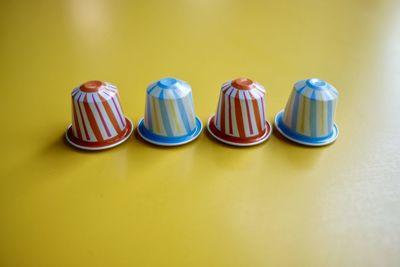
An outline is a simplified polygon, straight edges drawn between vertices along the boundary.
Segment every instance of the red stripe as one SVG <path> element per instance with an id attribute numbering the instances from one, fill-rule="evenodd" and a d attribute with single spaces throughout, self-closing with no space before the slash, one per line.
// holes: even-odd
<path id="1" fill-rule="evenodd" d="M 87 127 L 84 120 L 82 113 L 80 109 L 80 105 L 79 104 L 81 100 L 82 96 L 86 95 L 83 92 L 79 97 L 77 101 L 77 106 L 76 106 L 79 112 L 79 115 L 81 119 L 83 125 L 85 136 L 87 140 L 91 140 L 89 135 L 88 132 Z"/>
<path id="2" fill-rule="evenodd" d="M 221 98 L 219 98 L 217 109 L 214 120 L 215 125 L 217 125 L 217 123 L 220 119 L 220 115 L 219 108 L 221 104 Z"/>
<path id="3" fill-rule="evenodd" d="M 261 107 L 262 105 L 262 111 L 263 125 L 264 126 L 265 121 L 266 123 L 265 112 L 264 107 L 264 103 L 262 103 Z"/>
<path id="4" fill-rule="evenodd" d="M 122 112 L 122 107 L 119 100 L 118 95 L 119 94 L 115 94 L 115 97 L 112 97 L 112 101 L 118 114 L 118 115 L 123 126 L 124 128 L 126 124 L 125 125 L 125 120 L 121 113 Z M 116 104 L 115 98 L 117 99 L 117 103 Z M 120 110 L 118 108 L 119 105 Z M 118 106 L 117 104 L 118 102 Z M 121 110 L 121 112 L 119 111 Z"/>
<path id="5" fill-rule="evenodd" d="M 239 137 L 244 138 L 246 137 L 244 128 L 243 117 L 240 103 L 239 92 L 238 92 L 235 97 L 235 109 L 237 125 L 239 133 Z"/>
<path id="6" fill-rule="evenodd" d="M 100 142 L 104 141 L 102 137 L 101 133 L 94 116 L 87 101 L 87 95 L 85 96 L 86 100 L 86 101 L 83 102 L 88 119 L 92 130 L 98 142 Z"/>
<path id="7" fill-rule="evenodd" d="M 262 126 L 264 122 L 260 121 L 263 119 L 260 116 L 259 108 L 257 99 L 252 95 L 251 90 L 250 93 L 252 96 L 252 100 L 253 106 L 256 122 L 257 128 L 259 133 L 260 132 L 262 131 Z M 262 102 L 262 99 L 261 100 Z"/>
<path id="8" fill-rule="evenodd" d="M 79 92 L 79 88 L 77 88 L 73 90 L 72 95 L 73 96 L 74 96 Z"/>
<path id="9" fill-rule="evenodd" d="M 82 139 L 82 135 L 80 127 L 78 122 L 76 109 L 75 108 L 74 98 L 72 98 L 72 107 L 73 117 L 74 121 L 73 126 L 76 130 L 78 135 L 77 137 L 80 139 Z"/>
<path id="10" fill-rule="evenodd" d="M 92 94 L 92 99 L 94 104 L 95 104 L 96 109 L 100 117 L 102 123 L 106 131 L 108 137 L 111 137 L 111 134 L 109 130 L 102 114 L 99 108 L 97 103 L 96 103 L 93 95 Z"/>
<path id="11" fill-rule="evenodd" d="M 227 85 L 226 87 L 222 89 L 222 93 L 225 94 L 230 87 L 230 85 Z"/>
<path id="12" fill-rule="evenodd" d="M 118 124 L 117 119 L 112 111 L 111 107 L 107 100 L 101 95 L 99 93 L 99 96 L 102 101 L 103 105 L 110 120 L 115 130 L 116 130 L 118 134 L 119 132 L 120 134 L 121 130 Z"/>
<path id="13" fill-rule="evenodd" d="M 224 102 L 224 97 L 225 93 L 230 86 L 230 84 L 226 84 L 222 86 L 220 97 L 219 104 L 218 108 L 221 104 L 221 112 L 218 112 L 218 110 L 217 111 L 215 118 L 215 124 L 217 124 L 216 122 L 220 121 L 221 131 L 225 129 L 225 116 L 224 113 L 225 113 L 224 106 L 222 106 L 223 100 Z M 223 117 L 224 119 L 224 123 L 222 123 L 221 117 Z M 222 125 L 224 125 L 224 128 L 222 128 Z"/>
<path id="14" fill-rule="evenodd" d="M 258 95 L 262 98 L 261 104 L 262 112 L 261 117 L 262 115 L 262 124 L 263 122 L 262 127 L 264 128 L 266 120 L 265 115 L 266 117 L 265 112 L 264 108 L 265 110 L 264 96 L 265 94 L 258 90 L 259 91 L 256 91 Z"/>
<path id="15" fill-rule="evenodd" d="M 249 108 L 248 101 L 252 101 L 250 100 L 248 100 L 245 95 L 245 101 L 247 113 L 247 117 L 250 130 L 250 134 L 253 135 L 253 131 L 251 119 L 250 112 Z"/>
<path id="16" fill-rule="evenodd" d="M 117 105 L 114 99 L 114 95 L 116 94 L 110 95 L 111 94 L 106 92 L 108 91 L 104 90 L 104 93 L 109 96 L 110 96 L 111 99 L 113 103 L 115 109 L 118 115 L 119 119 L 120 120 L 123 127 L 125 127 L 125 121 L 122 117 L 119 110 Z M 122 108 L 120 105 L 121 109 L 122 111 Z"/>
<path id="17" fill-rule="evenodd" d="M 225 94 L 221 92 L 221 120 L 220 118 L 221 124 L 221 130 L 224 134 L 225 132 Z"/>
<path id="18" fill-rule="evenodd" d="M 229 117 L 229 133 L 232 134 L 233 134 L 232 118 L 231 105 L 231 96 L 234 91 L 233 88 L 230 93 L 228 95 L 228 109 L 229 115 L 228 113 Z"/>

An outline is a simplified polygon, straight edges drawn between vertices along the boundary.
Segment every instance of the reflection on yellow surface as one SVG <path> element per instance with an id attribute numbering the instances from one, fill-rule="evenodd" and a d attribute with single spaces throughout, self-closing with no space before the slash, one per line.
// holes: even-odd
<path id="1" fill-rule="evenodd" d="M 102 0 L 92 0 L 84 1 L 73 0 L 67 1 L 68 9 L 68 14 L 67 14 L 73 30 L 78 33 L 80 41 L 82 41 L 81 39 L 88 39 L 86 41 L 92 40 L 93 41 L 99 41 L 97 37 L 105 35 L 107 28 L 111 27 L 113 22 L 112 13 L 108 11 L 110 2 Z"/>
<path id="2" fill-rule="evenodd" d="M 397 117 L 400 80 L 397 73 L 400 66 L 400 5 L 395 1 L 156 1 L 3 1 L 0 5 L 0 69 L 4 99 L 1 104 L 0 231 L 0 266 L 359 266 L 400 266 L 399 214 L 400 164 L 399 145 L 400 123 Z M 170 76 L 187 81 L 192 87 L 196 112 L 204 123 L 215 112 L 221 83 L 242 76 L 256 80 L 267 88 L 267 116 L 270 121 L 284 106 L 294 83 L 298 80 L 313 77 L 325 79 L 340 91 L 336 120 L 341 132 L 337 142 L 330 146 L 315 149 L 299 146 L 286 141 L 275 131 L 266 143 L 255 147 L 240 149 L 223 145 L 204 133 L 193 143 L 178 148 L 161 148 L 144 143 L 136 135 L 121 146 L 97 154 L 74 150 L 63 141 L 63 135 L 71 119 L 70 91 L 85 81 L 97 79 L 112 82 L 118 86 L 124 111 L 136 123 L 144 115 L 145 89 L 152 81 Z"/>

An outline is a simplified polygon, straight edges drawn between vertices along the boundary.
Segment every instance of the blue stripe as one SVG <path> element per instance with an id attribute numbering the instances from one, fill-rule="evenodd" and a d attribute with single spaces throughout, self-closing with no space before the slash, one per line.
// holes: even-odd
<path id="1" fill-rule="evenodd" d="M 161 92 L 159 100 L 160 110 L 160 111 L 162 118 L 163 124 L 167 134 L 167 136 L 173 136 L 173 134 L 171 126 L 169 120 L 165 102 L 164 99 L 164 95 L 165 89 L 162 89 Z"/>
<path id="2" fill-rule="evenodd" d="M 332 121 L 333 117 L 333 100 L 329 100 L 331 101 L 328 101 L 328 129 L 329 133 L 331 133 L 332 128 L 333 130 L 333 125 Z"/>
<path id="3" fill-rule="evenodd" d="M 191 132 L 188 116 L 187 118 L 187 114 L 188 115 L 186 111 L 184 106 L 183 99 L 179 96 L 175 90 L 173 90 L 173 93 L 176 98 L 176 99 L 178 106 L 179 112 L 183 122 L 186 129 L 186 132 L 189 133 Z M 185 97 L 190 97 L 190 95 L 189 95 Z"/>
<path id="4" fill-rule="evenodd" d="M 152 86 L 154 87 L 149 88 L 147 92 L 149 94 L 150 94 L 155 90 L 153 89 L 157 88 L 157 83 L 156 83 Z"/>
<path id="5" fill-rule="evenodd" d="M 303 87 L 297 90 L 297 92 L 301 94 L 307 86 L 303 86 Z"/>
<path id="6" fill-rule="evenodd" d="M 337 96 L 338 94 L 337 90 L 331 86 L 328 86 L 328 90 L 333 93 L 333 94 Z"/>
<path id="7" fill-rule="evenodd" d="M 147 114 L 146 118 L 148 123 L 149 130 L 153 131 L 152 121 L 151 106 L 151 96 L 149 95 L 147 95 L 147 101 L 146 106 L 147 110 Z"/>
<path id="8" fill-rule="evenodd" d="M 316 137 L 317 135 L 317 123 L 316 119 L 317 115 L 316 106 L 317 102 L 315 98 L 316 98 L 316 91 L 314 90 L 312 94 L 311 98 L 312 99 L 306 100 L 311 102 L 310 105 L 311 105 L 310 110 L 310 115 L 309 113 L 310 118 L 310 122 L 311 134 L 312 137 Z"/>
<path id="9" fill-rule="evenodd" d="M 300 99 L 300 95 L 297 91 L 296 93 L 295 100 L 293 106 L 292 115 L 291 128 L 294 130 L 296 130 L 297 124 L 297 119 L 298 107 Z"/>
<path id="10" fill-rule="evenodd" d="M 193 96 L 192 97 L 192 93 L 190 90 L 189 94 L 190 106 L 192 108 L 193 112 L 193 116 L 195 117 L 194 107 Z M 194 128 L 196 123 L 195 122 L 195 118 L 194 119 Z"/>

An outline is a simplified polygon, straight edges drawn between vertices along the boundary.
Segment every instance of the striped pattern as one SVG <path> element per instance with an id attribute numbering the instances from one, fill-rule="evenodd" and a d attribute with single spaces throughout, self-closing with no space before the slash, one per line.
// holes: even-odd
<path id="1" fill-rule="evenodd" d="M 254 82 L 251 88 L 244 90 L 236 88 L 232 86 L 232 80 L 222 85 L 216 114 L 214 120 L 215 127 L 224 134 L 229 136 L 241 138 L 247 138 L 265 134 L 266 124 L 266 119 L 264 99 L 265 99 L 265 89 L 259 84 Z"/>
<path id="2" fill-rule="evenodd" d="M 311 80 L 301 80 L 295 84 L 290 97 L 285 108 L 283 118 L 283 124 L 291 130 L 297 133 L 308 137 L 317 138 L 325 137 L 332 133 L 333 127 L 335 110 L 337 102 L 338 94 L 337 90 L 332 86 L 325 82 L 324 86 L 319 87 L 311 86 L 309 82 Z"/>
<path id="3" fill-rule="evenodd" d="M 108 82 L 96 92 L 90 93 L 84 92 L 78 87 L 72 91 L 72 129 L 74 137 L 87 142 L 102 142 L 115 139 L 123 135 L 126 128 L 126 121 L 121 106 L 118 95 L 118 91 L 116 87 Z"/>
<path id="4" fill-rule="evenodd" d="M 182 81 L 176 80 L 176 83 L 166 88 L 162 86 L 158 83 L 154 83 L 149 86 L 147 90 L 146 103 L 144 122 L 145 128 L 155 134 L 166 137 L 178 137 L 188 135 L 194 132 L 196 127 L 195 120 L 195 115 L 191 89 L 190 85 Z"/>

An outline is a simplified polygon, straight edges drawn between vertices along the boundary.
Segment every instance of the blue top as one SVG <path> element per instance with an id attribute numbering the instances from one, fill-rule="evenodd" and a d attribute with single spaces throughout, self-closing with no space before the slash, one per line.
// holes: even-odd
<path id="1" fill-rule="evenodd" d="M 175 99 L 182 98 L 190 94 L 191 94 L 191 89 L 190 85 L 185 82 L 184 81 L 169 77 L 165 77 L 149 85 L 147 89 L 147 94 L 153 97 L 160 99 Z"/>
<path id="2" fill-rule="evenodd" d="M 178 83 L 178 80 L 174 78 L 166 77 L 168 78 L 163 78 L 158 81 L 157 85 L 162 88 L 167 88 L 171 87 L 177 83 Z"/>
<path id="3" fill-rule="evenodd" d="M 315 89 L 322 89 L 327 86 L 327 83 L 324 81 L 320 79 L 316 78 L 311 78 L 313 79 L 309 79 L 306 81 L 307 85 Z"/>
<path id="4" fill-rule="evenodd" d="M 338 93 L 336 89 L 326 81 L 316 78 L 310 78 L 312 79 L 302 80 L 298 81 L 294 86 L 294 91 L 295 89 L 297 93 L 313 100 L 326 101 L 334 100 L 338 97 Z"/>

